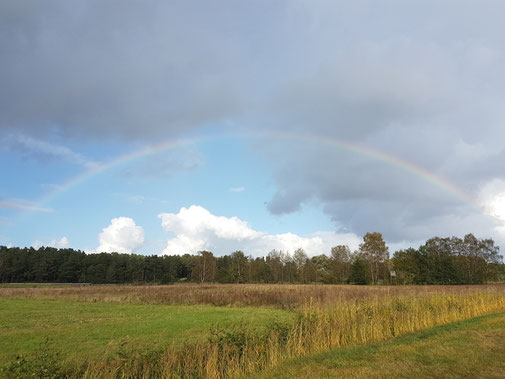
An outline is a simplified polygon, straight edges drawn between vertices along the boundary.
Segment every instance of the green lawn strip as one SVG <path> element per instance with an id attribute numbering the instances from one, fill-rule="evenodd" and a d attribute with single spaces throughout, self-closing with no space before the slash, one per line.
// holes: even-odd
<path id="1" fill-rule="evenodd" d="M 12 361 L 17 354 L 26 354 L 41 348 L 46 338 L 50 339 L 49 347 L 59 353 L 63 360 L 78 363 L 86 359 L 94 360 L 118 351 L 120 345 L 127 341 L 128 347 L 151 348 L 162 347 L 172 344 L 180 344 L 205 339 L 209 334 L 209 329 L 218 323 L 224 327 L 236 324 L 244 324 L 259 332 L 273 321 L 282 321 L 289 322 L 295 318 L 294 313 L 271 308 L 247 308 L 204 306 L 158 305 L 115 303 L 93 303 L 58 300 L 14 299 L 0 300 L 0 365 Z"/>
<path id="2" fill-rule="evenodd" d="M 273 369 L 260 373 L 257 378 L 317 378 L 331 377 L 382 378 L 386 377 L 401 378 L 416 378 L 420 377 L 441 378 L 505 378 L 505 312 L 454 323 L 403 336 L 384 342 L 352 347 L 335 349 L 327 352 L 291 360 Z"/>

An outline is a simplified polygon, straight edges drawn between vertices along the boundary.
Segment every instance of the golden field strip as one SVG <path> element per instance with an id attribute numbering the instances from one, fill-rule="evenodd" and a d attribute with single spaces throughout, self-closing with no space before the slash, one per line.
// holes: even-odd
<path id="1" fill-rule="evenodd" d="M 440 294 L 460 295 L 478 293 L 498 293 L 505 292 L 505 284 L 468 285 L 384 286 L 322 285 L 296 284 L 180 284 L 178 285 L 103 285 L 79 286 L 52 286 L 6 285 L 0 286 L 0 299 L 18 298 L 53 299 L 90 302 L 119 302 L 123 303 L 187 305 L 205 304 L 220 306 L 268 306 L 285 309 L 296 309 L 309 303 L 322 305 L 369 299 L 378 299 L 405 296 L 410 297 L 427 297 Z"/>
<path id="2" fill-rule="evenodd" d="M 97 360 L 83 361 L 79 366 L 63 367 L 53 360 L 49 372 L 71 377 L 151 377 L 155 378 L 176 377 L 194 377 L 221 378 L 243 376 L 276 366 L 289 359 L 340 347 L 360 345 L 385 340 L 408 333 L 475 317 L 505 311 L 505 286 L 500 284 L 467 286 L 344 286 L 318 285 L 188 285 L 166 286 L 100 286 L 78 287 L 0 287 L 0 303 L 15 300 L 28 302 L 47 300 L 81 303 L 133 304 L 145 307 L 146 311 L 153 306 L 166 306 L 191 307 L 197 305 L 224 307 L 229 310 L 255 307 L 288 310 L 295 316 L 270 323 L 260 331 L 241 325 L 214 328 L 207 333 L 207 337 L 182 345 L 158 346 L 156 350 L 145 348 L 131 349 L 118 355 Z M 19 369 L 13 363 L 1 372 L 7 376 L 40 369 L 41 363 L 32 363 L 28 360 L 19 364 Z"/>

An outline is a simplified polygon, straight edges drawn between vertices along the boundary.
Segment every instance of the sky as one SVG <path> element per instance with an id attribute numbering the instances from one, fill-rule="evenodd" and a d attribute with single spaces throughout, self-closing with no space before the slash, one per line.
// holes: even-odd
<path id="1" fill-rule="evenodd" d="M 355 1 L 290 0 L 242 2 L 236 1 L 53 1 L 7 0 L 0 2 L 0 245 L 70 247 L 92 253 L 185 254 L 208 249 L 218 256 L 241 250 L 251 256 L 264 256 L 273 249 L 292 251 L 302 247 L 309 255 L 328 254 L 332 246 L 344 244 L 357 249 L 365 232 L 382 232 L 392 254 L 396 249 L 418 246 L 431 237 L 463 236 L 469 232 L 505 247 L 505 47 L 504 2 L 491 0 Z"/>

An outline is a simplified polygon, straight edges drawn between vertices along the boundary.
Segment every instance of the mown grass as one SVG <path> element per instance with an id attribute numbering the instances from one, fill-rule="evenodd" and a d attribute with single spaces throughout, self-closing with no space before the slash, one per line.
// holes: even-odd
<path id="1" fill-rule="evenodd" d="M 51 348 L 57 351 L 61 359 L 70 362 L 95 361 L 115 352 L 125 343 L 140 350 L 146 349 L 165 348 L 204 340 L 208 337 L 210 328 L 218 324 L 224 329 L 238 324 L 254 330 L 262 331 L 274 321 L 291 322 L 296 317 L 293 313 L 272 308 L 231 308 L 201 305 L 188 306 L 115 303 L 91 303 L 60 300 L 14 299 L 0 299 L 0 364 L 4 364 L 13 359 L 17 354 L 35 352 L 48 337 L 51 343 Z"/>
<path id="2" fill-rule="evenodd" d="M 291 360 L 264 372 L 252 378 L 327 378 L 331 377 L 352 378 L 383 378 L 387 377 L 404 378 L 499 378 L 505 377 L 505 313 L 501 313 L 471 319 L 429 329 L 421 332 L 413 333 L 384 342 L 360 346 L 335 349 L 322 353 Z"/>

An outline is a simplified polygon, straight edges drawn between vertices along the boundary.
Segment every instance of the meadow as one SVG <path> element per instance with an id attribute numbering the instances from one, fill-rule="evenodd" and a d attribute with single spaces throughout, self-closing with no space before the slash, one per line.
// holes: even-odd
<path id="1" fill-rule="evenodd" d="M 274 368 L 266 370 L 254 376 L 256 378 L 308 378 L 325 377 L 354 378 L 421 378 L 425 377 L 434 378 L 505 378 L 505 346 L 502 342 L 505 338 L 505 312 L 470 319 L 432 328 L 382 342 L 336 349 L 321 353 L 290 360 Z"/>
<path id="2" fill-rule="evenodd" d="M 259 373 L 314 354 L 374 344 L 411 333 L 480 316 L 505 312 L 505 286 L 500 284 L 464 286 L 360 286 L 316 285 L 207 285 L 185 284 L 164 286 L 130 286 L 112 285 L 79 287 L 63 286 L 5 286 L 0 288 L 0 361 L 2 375 L 8 377 L 32 376 L 107 377 L 234 377 Z"/>
<path id="3" fill-rule="evenodd" d="M 109 353 L 117 352 L 122 345 L 134 346 L 139 349 L 152 349 L 159 346 L 176 345 L 205 340 L 211 327 L 217 324 L 224 328 L 239 324 L 260 331 L 276 320 L 287 322 L 294 320 L 293 314 L 285 311 L 260 307 L 248 309 L 197 305 L 182 306 L 158 304 L 100 303 L 90 303 L 64 300 L 26 299 L 2 299 L 0 317 L 0 364 L 5 364 L 17 354 L 34 352 L 49 338 L 50 344 L 58 348 L 60 357 L 68 363 L 75 364 L 83 360 L 95 360 Z"/>

